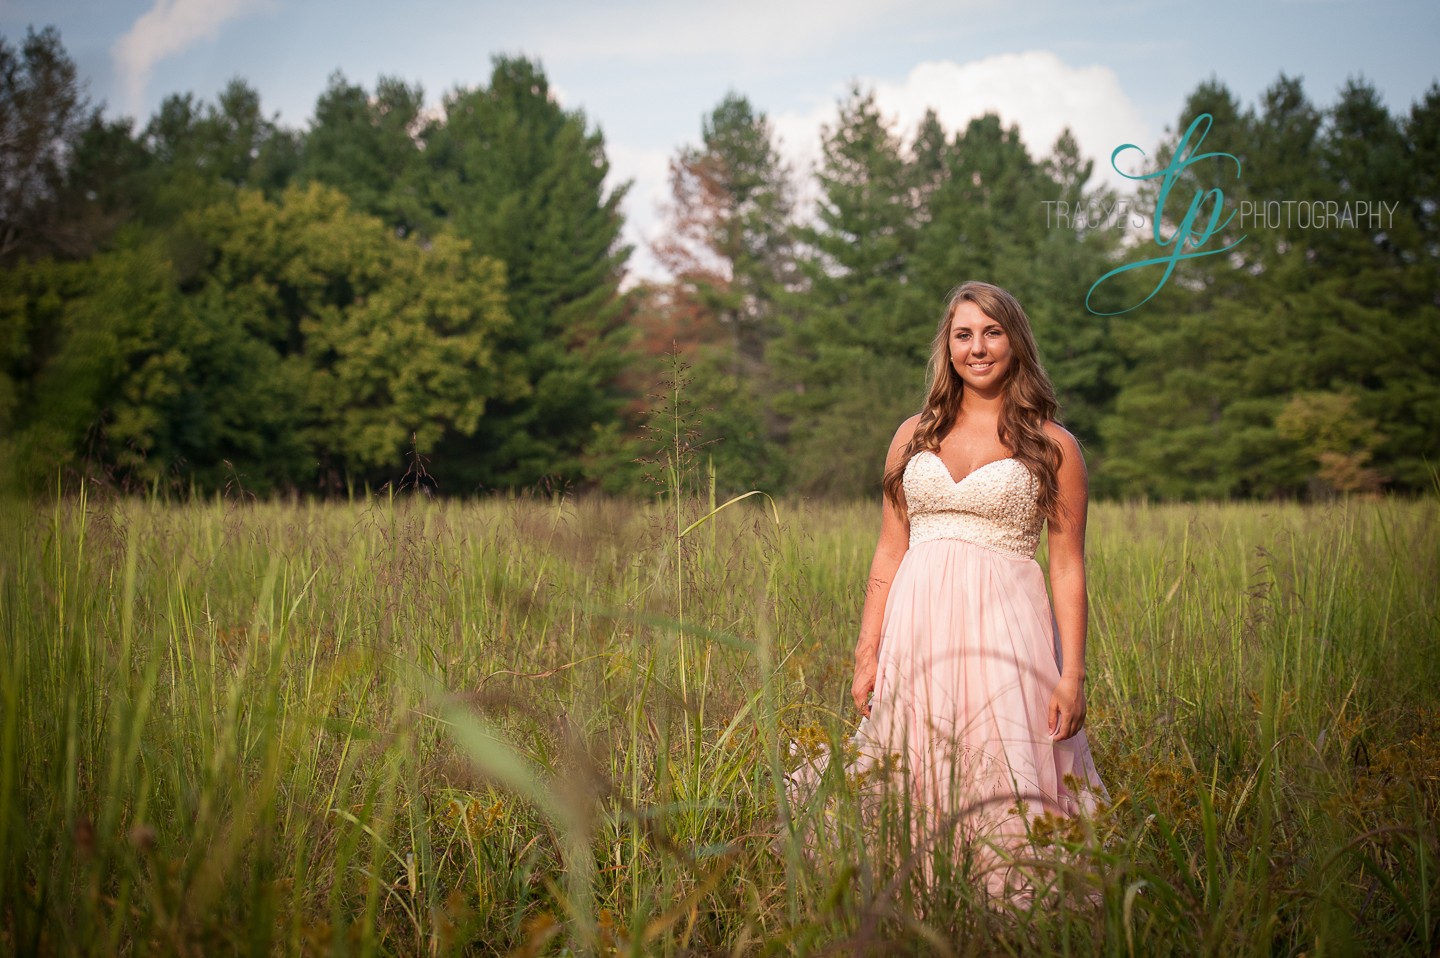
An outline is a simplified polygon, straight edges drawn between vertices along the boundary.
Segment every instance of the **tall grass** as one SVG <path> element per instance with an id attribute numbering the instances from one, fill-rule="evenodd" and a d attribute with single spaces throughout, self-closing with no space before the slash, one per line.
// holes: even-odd
<path id="1" fill-rule="evenodd" d="M 988 905 L 962 867 L 928 885 L 898 874 L 883 841 L 846 827 L 818 857 L 802 855 L 798 838 L 818 816 L 856 823 L 855 799 L 842 779 L 791 819 L 780 775 L 807 749 L 832 747 L 850 733 L 849 661 L 878 509 L 748 501 L 712 514 L 715 502 L 676 496 L 652 506 L 570 499 L 438 503 L 380 496 L 351 504 L 145 501 L 80 495 L 43 506 L 11 503 L 0 577 L 3 665 L 0 729 L 0 948 L 9 953 L 504 954 L 1434 954 L 1440 946 L 1440 604 L 1440 507 L 1435 500 L 1340 501 L 1332 505 L 1095 506 L 1091 517 L 1090 737 L 1113 803 L 1091 822 L 1037 822 L 1034 855 L 1063 879 L 1071 897 Z"/>

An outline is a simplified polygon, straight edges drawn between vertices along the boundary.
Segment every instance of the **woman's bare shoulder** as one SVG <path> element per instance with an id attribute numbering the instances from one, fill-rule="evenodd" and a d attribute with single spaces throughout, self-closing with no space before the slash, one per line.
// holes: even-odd
<path id="1" fill-rule="evenodd" d="M 1057 443 L 1064 452 L 1080 452 L 1081 448 L 1080 444 L 1076 437 L 1058 422 L 1052 420 L 1045 423 L 1042 428 L 1047 436 L 1053 441 Z"/>
<path id="2" fill-rule="evenodd" d="M 902 422 L 895 433 L 886 455 L 887 470 L 902 458 L 904 451 L 908 446 L 914 434 L 921 416 L 917 413 Z"/>
<path id="3" fill-rule="evenodd" d="M 1043 428 L 1046 436 L 1055 442 L 1060 452 L 1059 474 L 1063 482 L 1066 476 L 1077 477 L 1075 481 L 1084 482 L 1087 471 L 1083 449 L 1078 439 L 1059 423 L 1050 420 Z"/>
<path id="4" fill-rule="evenodd" d="M 895 433 L 895 440 L 899 442 L 908 442 L 912 438 L 921 418 L 921 414 L 918 413 L 911 416 L 902 422 Z"/>
<path id="5" fill-rule="evenodd" d="M 898 455 L 909 443 L 913 437 L 920 419 L 920 414 L 915 414 L 902 422 L 896 431 L 892 440 L 887 458 L 892 458 Z"/>

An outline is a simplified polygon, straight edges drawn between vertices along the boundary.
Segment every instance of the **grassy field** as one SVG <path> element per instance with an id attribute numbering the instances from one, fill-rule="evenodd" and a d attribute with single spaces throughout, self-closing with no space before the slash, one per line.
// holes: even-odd
<path id="1" fill-rule="evenodd" d="M 0 952 L 24 954 L 811 954 L 1436 955 L 1440 939 L 1440 501 L 1342 501 L 1331 505 L 1094 506 L 1090 524 L 1089 735 L 1114 802 L 1091 822 L 1036 828 L 1034 856 L 1066 895 L 989 907 L 962 868 L 925 887 L 880 842 L 856 830 L 855 798 L 842 779 L 792 820 L 783 801 L 783 774 L 800 753 L 837 744 L 852 730 L 849 662 L 879 509 L 745 501 L 680 536 L 708 507 L 568 501 L 446 503 L 380 498 L 352 504 L 164 503 L 92 497 L 9 507 L 0 596 Z M 794 835 L 816 814 L 842 826 L 819 860 L 806 860 Z"/>

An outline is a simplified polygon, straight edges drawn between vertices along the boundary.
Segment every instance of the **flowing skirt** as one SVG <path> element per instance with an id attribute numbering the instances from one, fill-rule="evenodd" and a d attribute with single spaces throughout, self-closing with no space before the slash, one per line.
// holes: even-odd
<path id="1" fill-rule="evenodd" d="M 1024 883 L 1008 865 L 1027 840 L 1035 818 L 1046 815 L 1064 818 L 1090 812 L 1108 797 L 1094 764 L 1084 731 L 1060 743 L 1049 736 L 1047 709 L 1061 672 L 1058 636 L 1041 569 L 1033 559 L 1016 557 L 958 539 L 936 539 L 911 546 L 897 571 L 887 600 L 872 711 L 857 731 L 846 773 L 873 798 L 881 793 L 907 801 L 922 872 L 929 875 L 931 855 L 937 852 L 979 863 L 991 894 L 1008 894 Z M 826 764 L 824 758 L 799 768 L 791 777 L 791 800 L 805 802 L 818 785 Z"/>

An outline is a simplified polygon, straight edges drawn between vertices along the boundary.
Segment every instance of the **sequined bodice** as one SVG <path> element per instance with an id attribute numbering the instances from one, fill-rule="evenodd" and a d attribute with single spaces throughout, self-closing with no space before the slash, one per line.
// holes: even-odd
<path id="1" fill-rule="evenodd" d="M 1043 520 L 1037 505 L 1038 482 L 1025 464 L 1014 458 L 999 459 L 978 468 L 956 483 L 942 460 L 934 452 L 922 451 L 913 456 L 905 468 L 903 484 L 909 515 L 910 545 L 941 538 L 957 538 L 1021 558 L 1034 558 Z"/>

